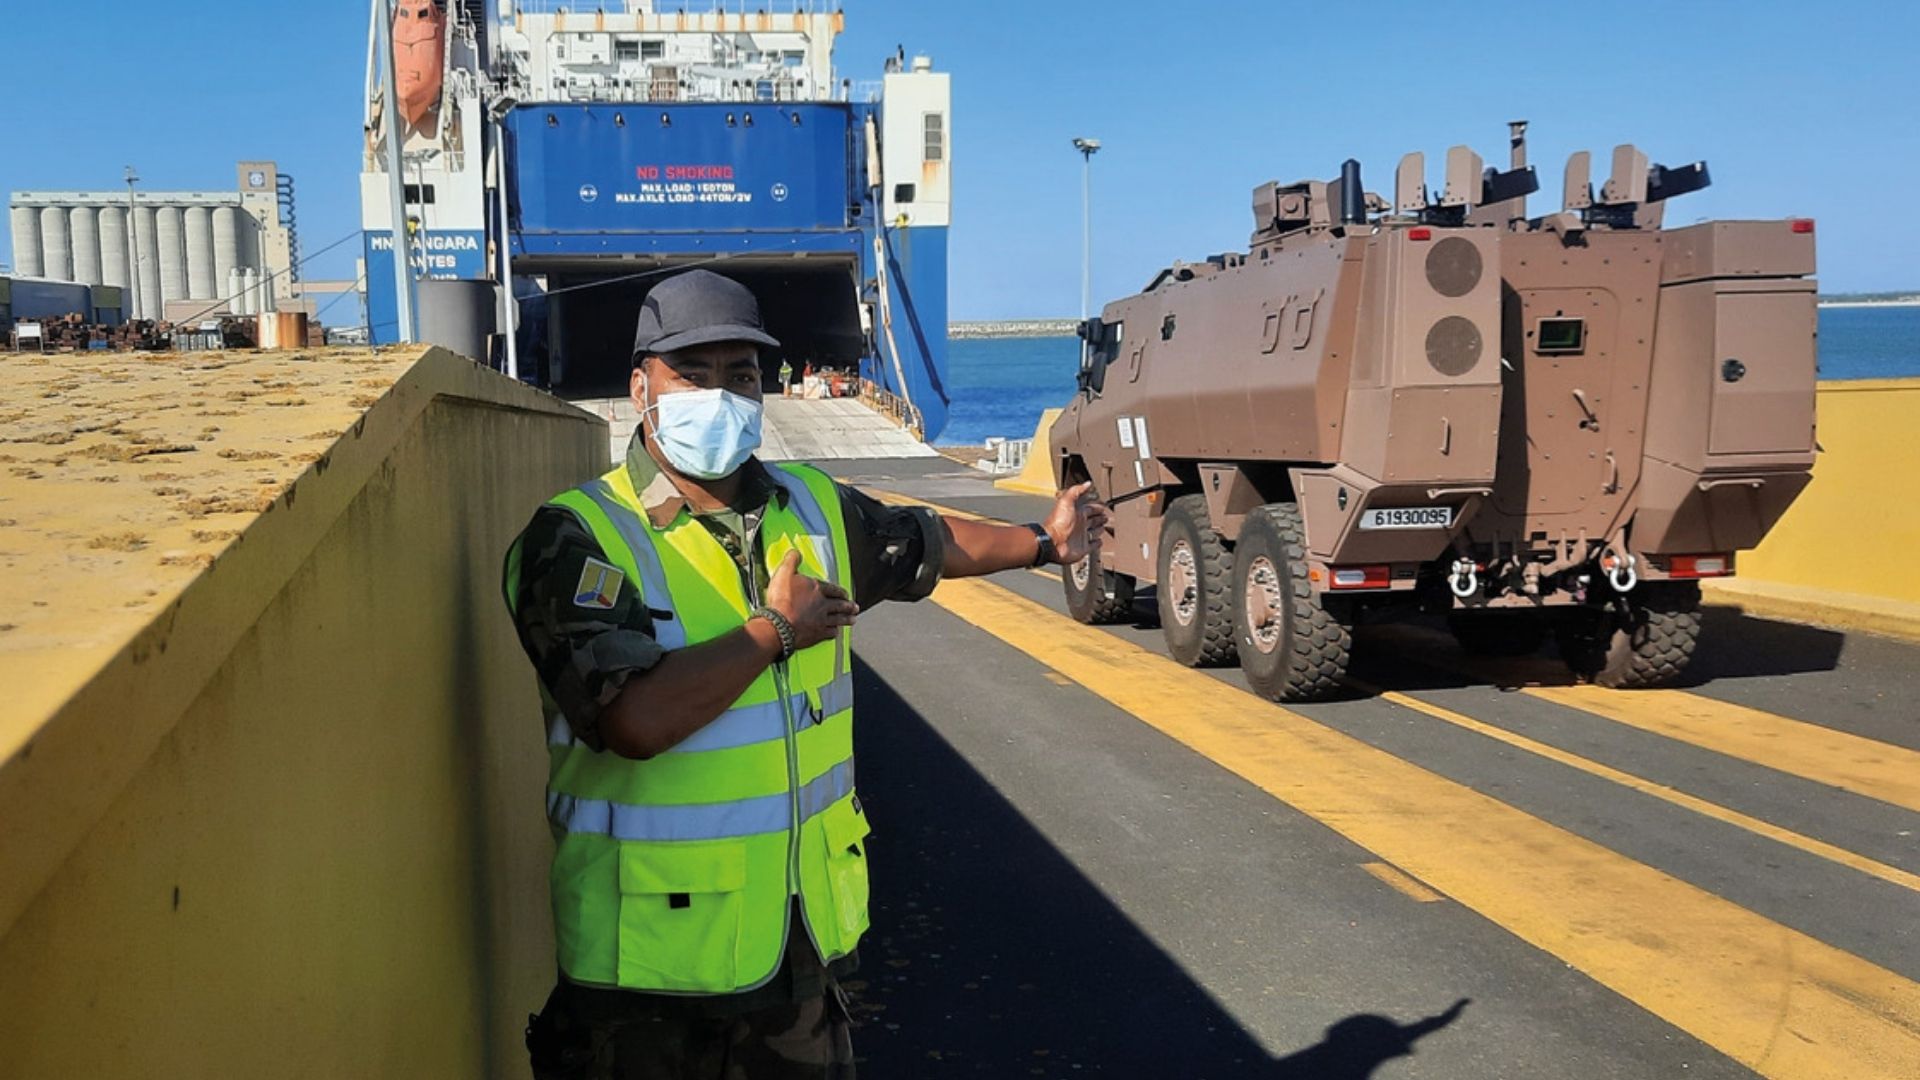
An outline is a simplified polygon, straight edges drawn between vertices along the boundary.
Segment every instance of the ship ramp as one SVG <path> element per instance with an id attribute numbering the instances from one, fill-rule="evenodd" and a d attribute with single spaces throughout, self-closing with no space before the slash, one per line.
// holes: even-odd
<path id="1" fill-rule="evenodd" d="M 937 458 L 941 455 L 910 432 L 856 398 L 813 398 L 770 396 L 765 401 L 761 458 L 768 461 L 881 460 Z M 630 397 L 583 399 L 573 404 L 607 420 L 611 453 L 614 460 L 623 459 L 638 424 L 638 414 Z"/>

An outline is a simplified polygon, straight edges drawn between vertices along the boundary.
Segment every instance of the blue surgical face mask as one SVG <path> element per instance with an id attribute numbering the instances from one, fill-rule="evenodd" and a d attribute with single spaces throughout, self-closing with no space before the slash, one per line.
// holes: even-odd
<path id="1" fill-rule="evenodd" d="M 735 472 L 761 444 L 763 403 L 718 388 L 658 394 L 647 411 L 652 417 L 647 422 L 657 447 L 675 469 L 686 476 L 707 480 L 723 478 Z M 648 391 L 643 380 L 643 395 Z"/>

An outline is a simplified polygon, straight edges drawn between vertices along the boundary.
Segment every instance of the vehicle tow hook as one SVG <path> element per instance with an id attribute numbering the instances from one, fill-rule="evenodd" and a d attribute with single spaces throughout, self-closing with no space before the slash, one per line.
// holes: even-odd
<path id="1" fill-rule="evenodd" d="M 1636 556 L 1630 553 L 1623 555 L 1609 553 L 1603 560 L 1607 575 L 1607 580 L 1616 592 L 1624 594 L 1630 592 L 1638 583 Z"/>
<path id="2" fill-rule="evenodd" d="M 1462 599 L 1470 598 L 1480 590 L 1477 578 L 1477 568 L 1473 561 L 1465 559 L 1458 559 L 1452 564 L 1449 580 L 1449 588 L 1455 596 Z"/>

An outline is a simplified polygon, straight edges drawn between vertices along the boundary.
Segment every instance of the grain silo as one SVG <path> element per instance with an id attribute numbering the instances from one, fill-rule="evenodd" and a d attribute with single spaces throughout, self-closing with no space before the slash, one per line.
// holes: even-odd
<path id="1" fill-rule="evenodd" d="M 13 206 L 10 213 L 14 270 L 21 276 L 39 277 L 44 275 L 39 211 L 31 206 Z"/>
<path id="2" fill-rule="evenodd" d="M 97 207 L 82 205 L 69 209 L 69 238 L 72 252 L 73 280 L 88 285 L 102 284 L 102 274 Z"/>
<path id="3" fill-rule="evenodd" d="M 211 210 L 212 248 L 215 282 L 224 282 L 231 271 L 243 268 L 240 260 L 239 245 L 238 208 L 233 206 L 217 206 Z"/>
<path id="4" fill-rule="evenodd" d="M 193 319 L 231 299 L 236 309 L 240 301 L 228 287 L 230 271 L 254 273 L 255 304 L 263 309 L 298 295 L 298 241 L 294 227 L 291 178 L 280 174 L 272 162 L 241 162 L 238 189 L 225 191 L 42 191 L 12 193 L 9 216 L 14 270 L 21 275 L 128 287 L 130 312 L 145 318 Z"/>
<path id="5" fill-rule="evenodd" d="M 188 206 L 184 212 L 186 253 L 186 265 L 188 282 L 187 297 L 196 300 L 206 300 L 215 297 L 217 289 L 215 280 L 214 241 L 211 210 L 205 206 Z"/>
<path id="6" fill-rule="evenodd" d="M 183 209 L 175 205 L 168 205 L 145 211 L 154 215 L 158 229 L 159 302 L 187 299 L 186 253 Z"/>
<path id="7" fill-rule="evenodd" d="M 51 279 L 66 281 L 72 279 L 72 268 L 68 213 L 68 209 L 63 206 L 45 206 L 40 213 L 44 276 Z"/>
<path id="8" fill-rule="evenodd" d="M 125 207 L 109 206 L 100 208 L 98 216 L 102 282 L 107 285 L 124 288 L 134 285 L 130 274 L 131 258 L 127 217 Z"/>
<path id="9" fill-rule="evenodd" d="M 163 309 L 162 285 L 163 273 L 157 231 L 157 219 L 154 206 L 138 205 L 133 215 L 134 224 L 136 259 L 135 271 L 138 291 L 138 308 L 141 318 L 152 319 L 159 317 Z"/>

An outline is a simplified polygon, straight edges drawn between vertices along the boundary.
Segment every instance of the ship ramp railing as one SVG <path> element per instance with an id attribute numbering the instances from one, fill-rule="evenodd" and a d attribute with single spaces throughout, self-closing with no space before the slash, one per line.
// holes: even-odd
<path id="1" fill-rule="evenodd" d="M 921 411 L 909 401 L 871 380 L 863 378 L 860 382 L 860 396 L 873 410 L 890 419 L 924 441 L 925 424 Z"/>

